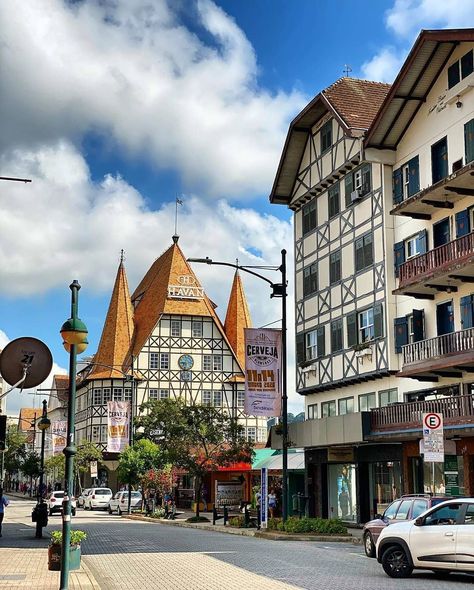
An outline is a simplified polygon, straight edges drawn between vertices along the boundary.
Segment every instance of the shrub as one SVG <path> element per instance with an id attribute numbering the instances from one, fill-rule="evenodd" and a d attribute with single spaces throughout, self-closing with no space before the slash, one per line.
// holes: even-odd
<path id="1" fill-rule="evenodd" d="M 268 521 L 267 528 L 270 530 L 278 530 L 278 526 L 281 522 L 282 519 L 280 518 L 269 518 Z"/>
<path id="2" fill-rule="evenodd" d="M 70 545 L 80 545 L 82 541 L 88 537 L 84 531 L 76 530 L 70 530 Z M 51 545 L 62 545 L 62 531 L 51 531 Z"/>
<path id="3" fill-rule="evenodd" d="M 194 516 L 187 519 L 186 518 L 186 522 L 193 523 L 206 522 L 210 522 L 208 518 L 203 516 Z"/>
<path id="4" fill-rule="evenodd" d="M 306 518 L 289 517 L 285 524 L 281 520 L 276 523 L 276 530 L 292 533 L 314 533 L 324 535 L 347 535 L 347 529 L 339 519 Z"/>
<path id="5" fill-rule="evenodd" d="M 245 519 L 243 515 L 238 515 L 240 516 L 236 516 L 229 519 L 229 525 L 233 527 L 242 528 L 246 527 L 245 526 Z"/>

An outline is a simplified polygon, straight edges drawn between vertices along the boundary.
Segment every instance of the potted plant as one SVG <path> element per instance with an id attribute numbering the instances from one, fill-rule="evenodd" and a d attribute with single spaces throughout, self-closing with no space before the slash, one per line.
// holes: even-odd
<path id="1" fill-rule="evenodd" d="M 51 531 L 51 542 L 48 548 L 48 569 L 54 571 L 60 571 L 61 561 L 62 537 L 62 531 Z M 72 570 L 79 569 L 81 556 L 81 542 L 86 539 L 87 535 L 84 531 L 76 530 L 71 530 L 70 533 L 69 560 L 70 558 L 69 569 Z"/>

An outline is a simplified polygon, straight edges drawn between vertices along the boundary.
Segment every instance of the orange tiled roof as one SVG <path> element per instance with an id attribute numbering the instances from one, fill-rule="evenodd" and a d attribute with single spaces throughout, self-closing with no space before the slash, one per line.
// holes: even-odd
<path id="1" fill-rule="evenodd" d="M 53 389 L 56 390 L 55 393 L 56 396 L 61 403 L 67 403 L 68 399 L 69 389 L 69 379 L 68 375 L 57 374 L 53 376 Z"/>
<path id="2" fill-rule="evenodd" d="M 118 269 L 114 287 L 97 353 L 95 354 L 93 363 L 97 363 L 89 374 L 87 379 L 123 378 L 123 372 L 102 366 L 105 365 L 123 368 L 125 359 L 131 345 L 134 328 L 133 318 L 134 314 L 129 291 L 125 269 L 122 260 Z"/>
<path id="3" fill-rule="evenodd" d="M 321 92 L 339 115 L 346 123 L 348 127 L 353 128 L 368 129 L 371 124 L 390 89 L 391 85 L 383 83 L 364 80 L 347 77 L 343 77 Z"/>
<path id="4" fill-rule="evenodd" d="M 240 274 L 236 271 L 233 282 L 228 304 L 224 327 L 226 335 L 233 349 L 242 368 L 245 366 L 245 353 L 244 328 L 252 327 L 251 318 Z"/>
<path id="5" fill-rule="evenodd" d="M 34 430 L 32 423 L 35 419 L 35 415 L 38 420 L 41 414 L 41 410 L 38 408 L 21 408 L 19 414 L 18 424 L 19 430 L 24 431 Z"/>

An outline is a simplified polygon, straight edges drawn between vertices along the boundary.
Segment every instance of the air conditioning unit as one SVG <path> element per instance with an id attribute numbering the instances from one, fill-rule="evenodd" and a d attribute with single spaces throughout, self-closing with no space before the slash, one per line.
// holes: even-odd
<path id="1" fill-rule="evenodd" d="M 355 190 L 351 192 L 351 202 L 354 202 L 360 199 L 361 197 L 361 193 L 360 189 L 355 189 Z"/>

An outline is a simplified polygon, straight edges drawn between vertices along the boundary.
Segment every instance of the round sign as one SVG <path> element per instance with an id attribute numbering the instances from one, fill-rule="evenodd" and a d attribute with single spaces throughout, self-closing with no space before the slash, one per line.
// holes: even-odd
<path id="1" fill-rule="evenodd" d="M 179 357 L 178 362 L 180 368 L 184 370 L 191 370 L 194 364 L 194 361 L 192 356 L 188 354 L 184 354 Z"/>
<path id="2" fill-rule="evenodd" d="M 424 420 L 424 427 L 430 430 L 435 430 L 441 427 L 441 418 L 438 414 L 434 413 L 430 413 L 425 415 Z"/>
<path id="3" fill-rule="evenodd" d="M 27 369 L 26 379 L 18 386 L 22 389 L 27 389 L 35 387 L 40 384 L 47 378 L 51 371 L 53 362 L 52 354 L 48 347 L 41 341 L 32 337 L 22 337 L 14 340 L 7 344 L 0 356 L 0 373 L 6 382 L 11 385 L 14 385 L 20 381 L 23 376 L 25 366 Z"/>

